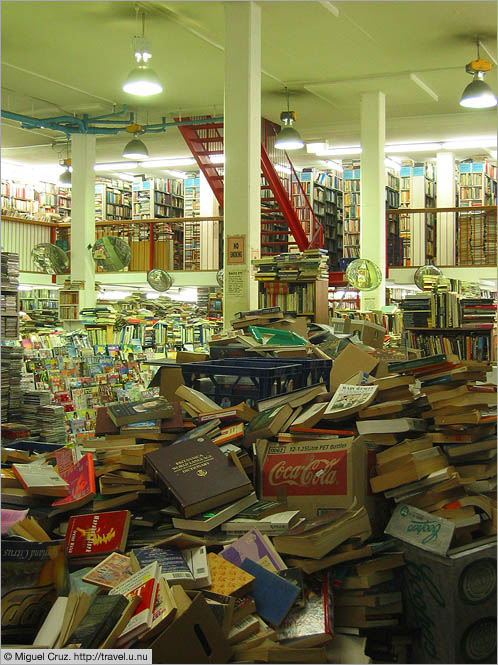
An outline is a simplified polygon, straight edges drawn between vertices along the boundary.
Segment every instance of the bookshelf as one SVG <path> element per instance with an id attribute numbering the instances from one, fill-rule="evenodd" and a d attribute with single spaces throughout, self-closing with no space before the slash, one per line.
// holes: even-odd
<path id="1" fill-rule="evenodd" d="M 194 222 L 185 222 L 183 226 L 183 269 L 192 271 L 201 269 L 201 224 Z"/>
<path id="2" fill-rule="evenodd" d="M 492 265 L 496 263 L 496 213 L 488 219 L 488 211 L 481 210 L 470 213 L 460 212 L 458 218 L 458 257 L 460 265 Z M 486 160 L 469 162 L 461 162 L 459 166 L 458 185 L 459 207 L 496 206 L 497 194 L 496 165 Z"/>
<path id="3" fill-rule="evenodd" d="M 19 299 L 20 311 L 23 311 L 27 313 L 34 311 L 39 311 L 45 309 L 53 309 L 57 310 L 59 306 L 58 289 L 31 289 L 33 290 L 19 292 Z"/>
<path id="4" fill-rule="evenodd" d="M 132 219 L 138 220 L 143 219 L 151 219 L 181 217 L 183 216 L 184 203 L 183 188 L 183 180 L 178 179 L 164 179 L 152 178 L 154 179 L 138 180 L 132 184 Z"/>
<path id="5" fill-rule="evenodd" d="M 329 287 L 328 294 L 329 307 L 335 312 L 345 312 L 358 311 L 360 308 L 360 293 L 358 290 L 347 287 Z"/>
<path id="6" fill-rule="evenodd" d="M 343 185 L 342 172 L 332 169 L 324 171 L 310 168 L 305 168 L 298 176 L 304 190 L 312 206 L 316 218 L 322 224 L 324 236 L 323 248 L 327 250 L 331 269 L 339 270 L 339 260 L 342 256 L 343 212 Z M 299 211 L 301 218 L 305 218 L 310 224 L 311 214 L 309 209 L 306 205 L 300 188 L 293 174 L 292 179 L 292 198 L 294 208 Z"/>
<path id="7" fill-rule="evenodd" d="M 120 180 L 109 180 L 105 179 L 100 181 L 95 184 L 95 216 L 97 221 L 109 220 L 131 219 L 131 199 L 132 195 L 131 184 L 125 182 Z"/>
<path id="8" fill-rule="evenodd" d="M 186 178 L 184 184 L 184 217 L 195 217 L 200 216 L 200 176 L 194 177 Z"/>
<path id="9" fill-rule="evenodd" d="M 355 259 L 360 257 L 360 161 L 343 161 L 343 185 L 344 189 L 343 198 L 343 257 Z"/>
<path id="10" fill-rule="evenodd" d="M 46 215 L 54 215 L 58 213 L 58 188 L 52 183 L 42 182 L 32 185 L 6 179 L 1 181 L 1 206 L 2 214 L 14 216 L 19 215 L 33 217 L 42 217 Z"/>
<path id="11" fill-rule="evenodd" d="M 496 300 L 492 298 L 467 297 L 461 293 L 461 284 L 454 280 L 456 284 L 451 285 L 452 291 L 436 292 L 427 291 L 407 298 L 400 302 L 400 307 L 403 313 L 403 321 L 405 341 L 407 346 L 420 349 L 426 356 L 441 353 L 455 353 L 460 359 L 471 360 L 496 360 L 495 340 L 496 334 Z"/>
<path id="12" fill-rule="evenodd" d="M 69 290 L 60 290 L 59 295 L 59 317 L 63 322 L 72 321 L 79 321 L 79 291 L 74 289 Z"/>
<path id="13" fill-rule="evenodd" d="M 399 216 L 400 224 L 400 236 L 402 240 L 403 261 L 402 265 L 406 266 L 415 265 L 424 265 L 427 261 L 432 262 L 436 259 L 436 214 L 424 213 L 424 223 L 420 223 L 420 219 L 415 220 L 413 215 Z M 414 208 L 436 208 L 436 170 L 434 162 L 416 162 L 409 160 L 403 163 L 400 174 L 401 184 L 400 199 L 401 207 Z"/>
<path id="14" fill-rule="evenodd" d="M 400 222 L 399 217 L 389 218 L 387 232 L 387 243 L 388 255 L 393 262 L 393 265 L 399 265 L 403 249 L 403 244 L 400 233 Z M 398 209 L 400 205 L 400 173 L 392 167 L 386 167 L 386 174 L 385 190 L 386 200 L 386 210 L 393 209 Z"/>
<path id="15" fill-rule="evenodd" d="M 57 195 L 57 211 L 59 215 L 63 218 L 71 216 L 71 189 L 69 188 L 59 187 Z"/>
<path id="16" fill-rule="evenodd" d="M 18 290 L 19 278 L 19 255 L 11 252 L 1 252 L 1 340 L 17 340 L 19 335 L 19 294 Z"/>

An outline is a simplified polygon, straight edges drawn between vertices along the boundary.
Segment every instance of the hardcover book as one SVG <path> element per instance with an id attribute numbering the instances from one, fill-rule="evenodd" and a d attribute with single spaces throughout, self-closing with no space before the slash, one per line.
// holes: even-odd
<path id="1" fill-rule="evenodd" d="M 263 620 L 267 621 L 274 626 L 279 626 L 287 615 L 298 596 L 300 592 L 297 586 L 279 576 L 267 570 L 250 559 L 246 558 L 241 565 L 242 569 L 255 577 L 252 593 L 256 606 L 256 610 Z"/>
<path id="2" fill-rule="evenodd" d="M 151 398 L 127 402 L 114 402 L 106 404 L 107 413 L 112 421 L 116 426 L 145 421 L 173 417 L 174 413 L 173 406 L 163 397 L 157 396 Z"/>
<path id="3" fill-rule="evenodd" d="M 253 489 L 248 477 L 220 450 L 206 436 L 194 439 L 149 453 L 144 458 L 146 472 L 169 492 L 186 518 L 238 499 L 250 493 Z"/>
<path id="4" fill-rule="evenodd" d="M 232 517 L 239 514 L 240 510 L 247 509 L 258 501 L 255 493 L 251 492 L 250 494 L 234 502 L 218 507 L 189 519 L 174 516 L 172 521 L 175 528 L 195 531 L 208 532 L 215 528 Z"/>
<path id="5" fill-rule="evenodd" d="M 95 513 L 84 515 L 77 515 L 70 517 L 65 538 L 67 557 L 103 555 L 116 551 L 123 552 L 126 546 L 131 514 L 128 510 L 100 513 Z"/>
<path id="6" fill-rule="evenodd" d="M 245 435 L 245 441 L 248 445 L 259 438 L 270 438 L 279 432 L 283 424 L 288 420 L 292 413 L 292 408 L 287 405 L 283 405 L 260 412 L 257 416 L 250 421 L 246 428 Z"/>

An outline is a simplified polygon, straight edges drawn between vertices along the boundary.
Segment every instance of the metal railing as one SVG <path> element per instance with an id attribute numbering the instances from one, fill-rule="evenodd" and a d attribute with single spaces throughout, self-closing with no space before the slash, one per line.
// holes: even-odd
<path id="1" fill-rule="evenodd" d="M 416 267 L 427 264 L 435 264 L 441 267 L 448 266 L 495 266 L 497 262 L 497 206 L 473 206 L 471 207 L 403 209 L 387 210 L 386 217 L 387 264 L 390 267 Z"/>
<path id="2" fill-rule="evenodd" d="M 106 220 L 95 222 L 95 238 L 111 235 L 120 237 L 130 245 L 131 253 L 131 260 L 127 272 L 147 272 L 153 268 L 161 268 L 168 271 L 185 271 L 218 270 L 222 264 L 223 248 L 223 217 L 192 217 L 139 220 Z M 20 272 L 41 273 L 32 260 L 31 251 L 38 243 L 53 243 L 59 246 L 71 256 L 71 231 L 69 223 L 57 223 L 6 216 L 2 216 L 1 250 L 20 253 Z M 96 267 L 96 273 L 104 272 L 100 267 Z"/>

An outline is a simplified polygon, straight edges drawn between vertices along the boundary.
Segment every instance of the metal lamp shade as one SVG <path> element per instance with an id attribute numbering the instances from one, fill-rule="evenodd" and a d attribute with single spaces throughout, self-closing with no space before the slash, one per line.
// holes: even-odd
<path id="1" fill-rule="evenodd" d="M 72 184 L 72 178 L 70 170 L 68 168 L 60 175 L 59 179 L 59 183 L 61 186 L 70 187 Z"/>
<path id="2" fill-rule="evenodd" d="M 489 108 L 497 105 L 497 100 L 489 85 L 476 74 L 472 82 L 468 85 L 466 87 L 459 102 L 461 106 L 471 108 Z"/>
<path id="3" fill-rule="evenodd" d="M 148 158 L 149 156 L 148 150 L 145 144 L 139 139 L 134 138 L 126 145 L 123 151 L 122 156 L 129 159 L 141 159 Z"/>
<path id="4" fill-rule="evenodd" d="M 126 93 L 138 96 L 151 96 L 161 93 L 163 89 L 162 85 L 156 73 L 147 66 L 142 65 L 132 70 L 128 76 L 126 81 L 123 85 L 122 88 Z"/>
<path id="5" fill-rule="evenodd" d="M 304 147 L 304 143 L 296 129 L 291 126 L 287 126 L 282 128 L 277 136 L 275 143 L 275 148 L 279 149 L 288 150 L 292 150 L 299 149 Z"/>

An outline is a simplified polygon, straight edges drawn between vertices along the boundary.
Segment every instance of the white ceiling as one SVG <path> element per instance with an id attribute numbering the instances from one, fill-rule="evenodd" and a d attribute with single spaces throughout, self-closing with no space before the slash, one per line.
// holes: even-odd
<path id="1" fill-rule="evenodd" d="M 285 104 L 284 85 L 291 89 L 291 105 L 298 115 L 297 127 L 306 141 L 326 141 L 332 146 L 360 145 L 360 95 L 367 90 L 382 90 L 386 95 L 386 139 L 388 143 L 426 142 L 496 134 L 496 109 L 471 110 L 460 107 L 457 100 L 470 80 L 464 65 L 476 57 L 475 40 L 478 36 L 484 46 L 480 56 L 496 61 L 496 3 L 476 1 L 353 1 L 345 2 L 258 2 L 262 9 L 262 114 L 276 122 Z M 169 120 L 178 115 L 223 114 L 224 39 L 223 3 L 215 1 L 195 2 L 20 2 L 3 0 L 2 5 L 2 109 L 38 117 L 84 113 L 98 116 L 126 103 L 131 110 L 137 109 L 137 100 L 121 92 L 121 85 L 133 64 L 131 45 L 135 29 L 135 3 L 147 12 L 146 35 L 152 39 L 152 65 L 163 83 L 164 92 L 139 103 L 139 122 L 158 122 L 163 115 Z M 2 121 L 2 158 L 24 163 L 55 164 L 59 158 L 50 144 L 64 136 L 44 129 L 22 130 L 17 122 Z M 177 129 L 173 128 L 162 134 L 145 136 L 150 156 L 188 156 L 189 152 Z M 97 162 L 119 161 L 127 135 L 97 137 Z M 304 150 L 292 154 L 297 167 L 318 162 Z M 486 78 L 496 94 L 496 68 Z M 412 157 L 420 160 L 434 155 L 415 153 Z M 459 151 L 461 159 L 471 155 L 472 151 Z"/>

